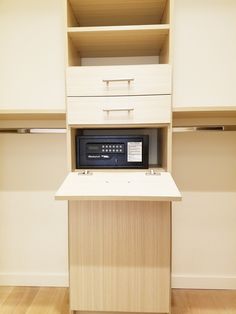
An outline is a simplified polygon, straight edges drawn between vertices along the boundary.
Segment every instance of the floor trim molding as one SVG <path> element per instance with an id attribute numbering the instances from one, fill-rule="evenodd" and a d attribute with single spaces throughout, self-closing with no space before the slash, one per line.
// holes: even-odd
<path id="1" fill-rule="evenodd" d="M 6 285 L 7 286 L 34 286 L 55 287 L 68 287 L 68 282 L 69 282 L 67 273 L 0 273 L 0 285 L 2 286 Z"/>
<path id="2" fill-rule="evenodd" d="M 183 274 L 172 274 L 172 288 L 194 289 L 231 289 L 235 290 L 236 288 L 236 276 L 232 275 L 232 276 L 227 275 L 223 276 L 209 276 L 205 275 L 203 276 L 199 275 Z"/>

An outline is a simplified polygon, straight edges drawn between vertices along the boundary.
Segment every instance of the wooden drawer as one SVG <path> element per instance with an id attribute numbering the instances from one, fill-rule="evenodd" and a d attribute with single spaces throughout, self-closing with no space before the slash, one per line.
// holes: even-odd
<path id="1" fill-rule="evenodd" d="M 80 125 L 84 126 L 99 125 L 138 125 L 171 123 L 171 95 L 166 95 L 164 96 L 143 96 L 121 97 L 68 97 L 68 125 Z"/>
<path id="2" fill-rule="evenodd" d="M 114 66 L 69 67 L 67 73 L 67 96 L 105 96 L 128 95 L 138 95 L 161 94 L 165 95 L 167 94 L 171 94 L 171 66 L 166 64 L 156 65 L 150 65 Z"/>

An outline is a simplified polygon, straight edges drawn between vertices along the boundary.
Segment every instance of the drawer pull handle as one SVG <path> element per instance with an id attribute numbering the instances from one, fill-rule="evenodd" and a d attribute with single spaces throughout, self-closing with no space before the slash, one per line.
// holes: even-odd
<path id="1" fill-rule="evenodd" d="M 118 108 L 116 109 L 104 109 L 102 110 L 108 114 L 110 113 L 108 112 L 118 112 L 127 111 L 129 113 L 132 111 L 134 111 L 134 108 Z"/>
<path id="2" fill-rule="evenodd" d="M 105 82 L 107 86 L 108 87 L 110 83 L 117 82 L 127 82 L 129 86 L 130 84 L 130 83 L 134 81 L 134 80 L 133 78 L 129 78 L 127 79 L 113 79 L 103 80 L 104 84 Z"/>

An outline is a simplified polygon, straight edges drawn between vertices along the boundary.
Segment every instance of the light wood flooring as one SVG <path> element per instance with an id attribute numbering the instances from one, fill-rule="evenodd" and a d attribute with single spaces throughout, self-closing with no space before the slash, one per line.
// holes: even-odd
<path id="1" fill-rule="evenodd" d="M 0 314 L 69 314 L 69 305 L 68 288 L 50 288 L 28 287 L 0 287 Z M 172 314 L 236 314 L 236 291 L 214 290 L 180 290 L 174 289 L 172 292 Z"/>

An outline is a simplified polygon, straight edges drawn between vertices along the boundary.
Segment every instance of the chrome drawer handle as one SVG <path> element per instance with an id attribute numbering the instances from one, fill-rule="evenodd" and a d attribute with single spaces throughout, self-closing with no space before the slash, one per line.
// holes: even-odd
<path id="1" fill-rule="evenodd" d="M 122 112 L 127 111 L 129 113 L 132 111 L 134 111 L 134 108 L 115 108 L 117 109 L 113 108 L 115 109 L 104 109 L 102 110 L 108 114 L 110 113 L 108 112 Z"/>
<path id="2" fill-rule="evenodd" d="M 113 79 L 103 80 L 104 84 L 105 82 L 108 87 L 110 83 L 119 82 L 127 82 L 129 86 L 130 84 L 130 83 L 134 81 L 134 80 L 133 78 L 130 78 L 126 79 Z"/>

